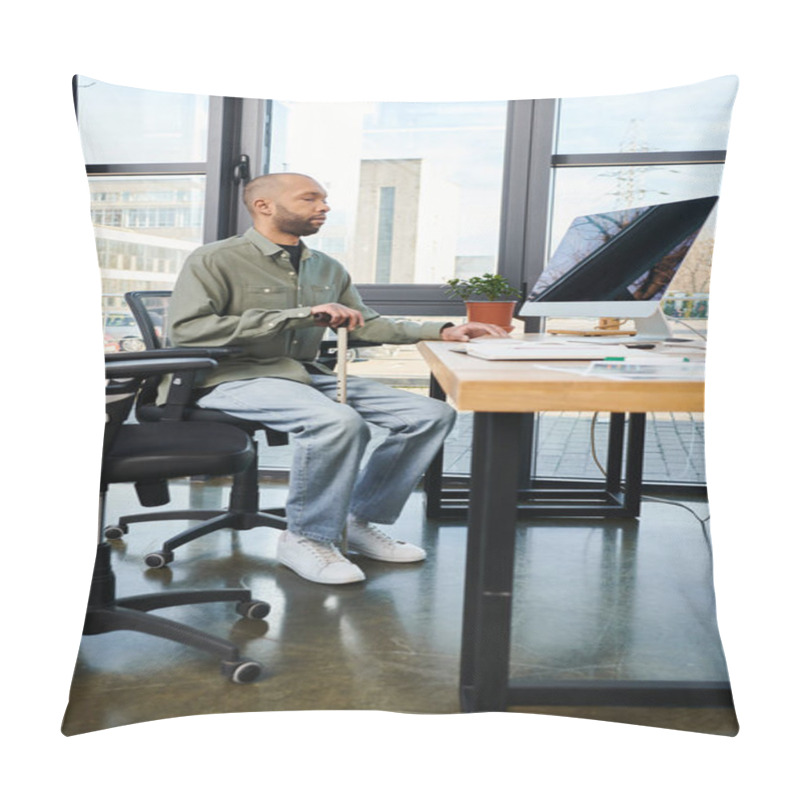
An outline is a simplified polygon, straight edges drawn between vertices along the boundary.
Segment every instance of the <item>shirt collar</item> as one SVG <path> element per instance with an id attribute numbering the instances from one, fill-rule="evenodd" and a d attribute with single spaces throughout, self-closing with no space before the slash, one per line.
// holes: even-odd
<path id="1" fill-rule="evenodd" d="M 255 227 L 251 227 L 242 235 L 251 242 L 266 256 L 273 256 L 283 251 L 282 247 L 268 239 L 253 228 Z M 308 249 L 302 240 L 298 240 L 301 247 L 301 259 L 305 259 L 310 254 Z"/>

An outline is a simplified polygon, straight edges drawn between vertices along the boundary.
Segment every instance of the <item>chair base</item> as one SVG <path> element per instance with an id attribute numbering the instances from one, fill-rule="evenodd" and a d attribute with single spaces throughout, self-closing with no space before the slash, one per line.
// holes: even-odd
<path id="1" fill-rule="evenodd" d="M 180 546 L 217 530 L 230 529 L 241 531 L 261 527 L 270 527 L 282 530 L 287 528 L 286 513 L 284 508 L 259 509 L 259 495 L 257 461 L 252 468 L 234 476 L 227 511 L 195 509 L 144 513 L 121 517 L 116 525 L 107 526 L 103 531 L 107 539 L 119 538 L 128 532 L 128 524 L 140 522 L 174 520 L 199 520 L 202 524 L 195 525 L 165 541 L 161 550 L 147 555 L 144 560 L 149 567 L 158 569 L 174 561 L 173 551 Z"/>
<path id="2" fill-rule="evenodd" d="M 233 601 L 239 614 L 247 618 L 264 619 L 271 609 L 266 602 L 253 600 L 249 590 L 237 589 L 182 591 L 158 593 L 116 598 L 115 591 L 115 579 L 110 560 L 111 547 L 106 542 L 98 545 L 90 595 L 83 631 L 84 635 L 93 635 L 122 630 L 138 631 L 204 650 L 220 658 L 221 673 L 235 683 L 249 683 L 261 676 L 262 668 L 258 662 L 242 658 L 237 647 L 231 642 L 174 621 L 149 614 L 152 610 L 196 603 Z"/>
<path id="3" fill-rule="evenodd" d="M 217 511 L 198 512 L 188 511 L 166 512 L 159 514 L 146 514 L 121 517 L 117 525 L 105 528 L 105 536 L 110 539 L 118 538 L 128 532 L 128 524 L 133 522 L 156 521 L 175 519 L 197 519 L 208 521 L 194 526 L 164 542 L 161 551 L 150 553 L 145 558 L 145 563 L 152 568 L 161 568 L 174 561 L 174 550 L 187 543 L 217 530 L 230 529 L 239 531 L 248 530 L 258 527 L 269 527 L 285 530 L 287 526 L 285 514 L 281 508 L 252 512 L 229 511 L 221 514 Z"/>

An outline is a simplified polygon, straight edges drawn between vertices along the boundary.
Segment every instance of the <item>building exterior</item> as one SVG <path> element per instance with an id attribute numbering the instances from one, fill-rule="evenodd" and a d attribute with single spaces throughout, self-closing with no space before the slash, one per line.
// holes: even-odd
<path id="1" fill-rule="evenodd" d="M 354 241 L 348 267 L 356 283 L 440 283 L 455 271 L 459 196 L 458 187 L 441 176 L 429 161 L 422 159 L 376 159 L 361 161 L 360 181 Z"/>
<path id="2" fill-rule="evenodd" d="M 172 176 L 168 178 L 150 178 L 122 177 L 94 178 L 90 181 L 91 207 L 103 292 L 103 311 L 124 308 L 124 293 L 133 290 L 170 289 L 188 254 L 202 243 L 204 189 L 203 179 L 196 176 Z"/>

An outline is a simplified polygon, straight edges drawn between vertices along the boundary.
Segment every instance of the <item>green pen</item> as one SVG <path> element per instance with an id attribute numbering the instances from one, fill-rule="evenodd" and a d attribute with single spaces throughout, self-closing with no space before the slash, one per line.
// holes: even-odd
<path id="1" fill-rule="evenodd" d="M 607 362 L 623 362 L 627 360 L 626 357 L 616 356 L 606 356 L 603 360 Z M 680 360 L 683 362 L 690 362 L 690 359 L 688 357 L 684 357 Z M 643 363 L 655 363 L 644 360 Z"/>

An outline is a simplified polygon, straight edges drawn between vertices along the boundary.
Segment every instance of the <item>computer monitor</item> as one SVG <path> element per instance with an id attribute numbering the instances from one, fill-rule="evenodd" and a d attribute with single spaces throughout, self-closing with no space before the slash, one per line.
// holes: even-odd
<path id="1" fill-rule="evenodd" d="M 717 201 L 717 195 L 702 198 L 580 216 L 574 219 L 519 312 L 520 317 L 572 317 L 631 318 L 635 320 L 637 338 L 669 339 L 670 331 L 660 307 L 660 302 Z"/>

